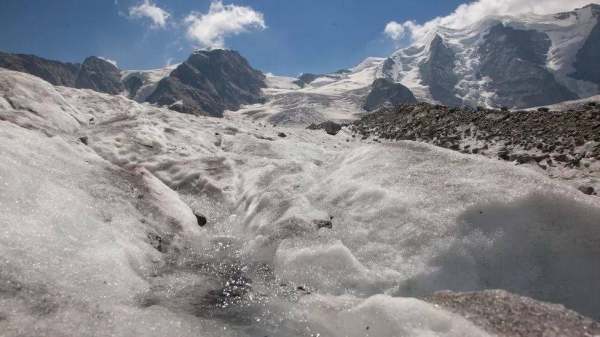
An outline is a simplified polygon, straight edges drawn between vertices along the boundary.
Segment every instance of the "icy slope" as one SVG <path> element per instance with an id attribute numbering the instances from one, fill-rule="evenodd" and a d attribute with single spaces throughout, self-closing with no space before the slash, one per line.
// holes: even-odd
<path id="1" fill-rule="evenodd" d="M 277 125 L 298 126 L 307 126 L 313 123 L 318 123 L 328 120 L 350 120 L 358 118 L 360 114 L 365 113 L 363 106 L 370 91 L 371 85 L 376 78 L 376 72 L 383 59 L 375 58 L 369 58 L 347 72 L 331 74 L 316 79 L 302 88 L 295 83 L 298 79 L 271 75 L 267 76 L 267 82 L 268 88 L 263 90 L 267 99 L 265 104 L 248 105 L 235 112 L 228 112 L 228 116 L 241 116 L 245 119 L 249 117 L 253 120 Z"/>
<path id="2" fill-rule="evenodd" d="M 0 326 L 11 335 L 38 333 L 84 335 L 263 335 L 382 336 L 481 336 L 486 334 L 464 319 L 415 299 L 404 298 L 443 289 L 466 290 L 501 288 L 540 299 L 562 303 L 591 317 L 600 317 L 597 305 L 600 295 L 598 261 L 600 206 L 597 198 L 584 196 L 574 189 L 527 170 L 483 158 L 477 158 L 411 142 L 369 145 L 352 141 L 344 130 L 334 138 L 319 131 L 266 127 L 247 121 L 189 116 L 90 91 L 60 87 L 61 101 L 47 103 L 49 111 L 59 111 L 65 102 L 97 121 L 73 134 L 61 133 L 51 138 L 4 121 L 0 123 L 0 187 L 0 249 L 2 253 L 0 280 L 5 296 L 0 297 Z M 192 211 L 201 211 L 210 220 L 204 228 L 195 225 Z M 319 228 L 313 221 L 332 217 L 332 228 Z M 27 76 L 31 90 L 41 90 L 41 81 Z M 87 147 L 76 140 L 87 135 Z"/>
<path id="3" fill-rule="evenodd" d="M 138 102 L 144 102 L 155 90 L 160 80 L 169 76 L 171 72 L 179 66 L 179 64 L 175 64 L 164 68 L 152 70 L 129 70 L 121 71 L 122 76 L 120 80 L 124 83 L 133 78 L 139 79 L 141 83 L 141 87 L 132 95 L 132 99 Z"/>

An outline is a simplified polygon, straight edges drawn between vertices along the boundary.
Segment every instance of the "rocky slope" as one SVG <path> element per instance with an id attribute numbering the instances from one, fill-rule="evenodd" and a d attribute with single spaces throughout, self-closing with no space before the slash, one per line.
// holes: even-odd
<path id="1" fill-rule="evenodd" d="M 266 87 L 264 75 L 251 67 L 247 60 L 236 51 L 220 49 L 216 49 L 208 51 L 198 51 L 191 55 L 188 60 L 181 64 L 166 78 L 160 81 L 154 92 L 147 98 L 147 102 L 154 103 L 160 106 L 170 106 L 178 102 L 186 109 L 191 109 L 199 111 L 205 111 L 216 117 L 221 117 L 225 110 L 238 110 L 242 104 L 256 104 L 265 102 L 261 89 Z"/>
<path id="2" fill-rule="evenodd" d="M 85 59 L 77 76 L 74 86 L 75 88 L 86 89 L 90 89 L 99 92 L 115 95 L 123 93 L 125 91 L 125 87 L 121 81 L 121 72 L 116 66 L 104 60 L 94 56 L 92 56 Z"/>
<path id="3" fill-rule="evenodd" d="M 600 108 L 600 102 L 591 101 L 573 105 L 567 110 L 551 110 L 547 108 L 531 111 L 518 111 L 460 108 L 452 108 L 445 106 L 422 103 L 414 105 L 401 105 L 393 109 L 387 109 L 368 115 L 349 127 L 364 140 L 371 138 L 391 140 L 411 140 L 425 142 L 465 153 L 484 155 L 522 164 L 531 164 L 552 176 L 570 179 L 593 186 L 596 190 L 600 188 Z"/>
<path id="4" fill-rule="evenodd" d="M 4 68 L 10 70 L 28 73 L 43 79 L 48 82 L 54 85 L 73 87 L 75 83 L 81 65 L 73 63 L 65 63 L 49 60 L 32 55 L 16 54 L 11 54 L 0 52 L 0 68 Z"/>
<path id="5" fill-rule="evenodd" d="M 399 83 L 394 83 L 384 79 L 376 79 L 371 87 L 371 91 L 366 98 L 366 102 L 363 108 L 367 111 L 372 111 L 384 107 L 392 107 L 401 104 L 406 104 L 417 103 L 417 100 L 409 89 Z"/>

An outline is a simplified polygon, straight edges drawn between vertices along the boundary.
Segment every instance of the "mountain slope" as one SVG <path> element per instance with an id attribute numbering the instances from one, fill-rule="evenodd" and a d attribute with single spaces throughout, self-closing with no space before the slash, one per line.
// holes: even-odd
<path id="1" fill-rule="evenodd" d="M 520 108 L 524 108 L 597 95 L 600 91 L 597 80 L 596 53 L 600 47 L 598 35 L 599 5 L 590 5 L 572 12 L 546 16 L 532 15 L 518 17 L 492 16 L 463 29 L 451 29 L 439 27 L 406 48 L 400 49 L 384 62 L 378 73 L 378 77 L 386 78 L 403 84 L 413 91 L 419 100 L 440 103 L 453 106 L 459 105 Z"/>
<path id="2" fill-rule="evenodd" d="M 0 68 L 4 68 L 10 70 L 28 73 L 43 79 L 54 85 L 66 86 L 73 87 L 78 73 L 81 66 L 80 64 L 66 63 L 44 59 L 33 55 L 15 54 L 11 54 L 0 52 Z"/>
<path id="3" fill-rule="evenodd" d="M 154 92 L 147 98 L 148 102 L 157 104 L 161 106 L 168 106 L 180 102 L 186 107 L 207 112 L 214 116 L 220 117 L 225 110 L 238 110 L 242 104 L 249 104 L 264 103 L 261 89 L 265 87 L 265 76 L 260 72 L 252 68 L 245 58 L 235 51 L 219 49 L 197 51 L 165 78 L 159 82 Z"/>
<path id="4" fill-rule="evenodd" d="M 74 87 L 82 89 L 90 89 L 99 92 L 115 95 L 123 93 L 126 90 L 122 82 L 121 84 L 121 72 L 116 66 L 104 60 L 94 56 L 92 56 L 85 59 L 77 76 Z"/>

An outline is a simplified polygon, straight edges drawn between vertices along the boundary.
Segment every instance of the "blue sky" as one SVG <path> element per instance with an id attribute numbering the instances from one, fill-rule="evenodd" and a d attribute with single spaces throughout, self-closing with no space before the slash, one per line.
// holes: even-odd
<path id="1" fill-rule="evenodd" d="M 15 53 L 29 53 L 56 60 L 78 62 L 90 55 L 102 56 L 116 61 L 121 69 L 150 69 L 163 67 L 169 60 L 174 63 L 182 62 L 196 47 L 208 44 L 221 44 L 241 52 L 255 68 L 280 75 L 295 76 L 302 72 L 321 73 L 351 67 L 369 56 L 389 56 L 399 44 L 406 43 L 407 37 L 396 42 L 384 33 L 387 24 L 393 21 L 402 23 L 411 20 L 422 24 L 437 17 L 451 14 L 464 0 L 259 0 L 246 0 L 224 1 L 212 9 L 217 14 L 226 12 L 234 16 L 217 18 L 207 15 L 212 1 L 198 0 L 0 0 L 0 50 Z M 532 0 L 505 0 L 521 8 L 525 2 L 534 4 Z M 558 0 L 538 0 L 534 3 L 551 2 L 564 3 L 570 1 Z M 492 0 L 479 0 L 478 3 L 496 3 Z M 196 32 L 189 31 L 196 22 Z M 402 25 L 393 26 L 403 31 Z M 216 26 L 207 28 L 207 22 Z"/>

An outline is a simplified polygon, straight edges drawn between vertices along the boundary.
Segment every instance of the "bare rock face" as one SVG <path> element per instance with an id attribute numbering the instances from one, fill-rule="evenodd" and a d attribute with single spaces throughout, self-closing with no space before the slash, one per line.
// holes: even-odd
<path id="1" fill-rule="evenodd" d="M 458 293 L 447 291 L 434 293 L 424 298 L 425 301 L 435 304 L 463 316 L 475 324 L 491 333 L 507 337 L 534 336 L 563 337 L 596 336 L 600 334 L 600 324 L 593 320 L 566 308 L 562 305 L 548 303 L 517 295 L 501 290 L 486 290 L 488 291 Z"/>
<path id="2" fill-rule="evenodd" d="M 82 65 L 75 82 L 75 87 L 82 89 L 90 89 L 98 92 L 116 95 L 124 92 L 125 88 L 121 81 L 121 74 L 118 68 L 112 64 L 95 56 L 91 56 L 85 59 Z"/>
<path id="3" fill-rule="evenodd" d="M 454 52 L 447 46 L 438 34 L 432 41 L 430 47 L 430 58 L 420 66 L 420 70 L 423 84 L 429 87 L 433 99 L 449 106 L 458 106 L 462 105 L 462 100 L 457 97 L 455 87 L 458 82 L 458 78 L 454 72 L 456 57 Z"/>
<path id="4" fill-rule="evenodd" d="M 495 92 L 498 97 L 496 104 L 500 106 L 505 106 L 518 109 L 551 104 L 578 99 L 578 96 L 556 81 L 555 76 L 545 68 L 546 58 L 551 46 L 551 41 L 545 33 L 534 31 L 519 30 L 499 24 L 490 29 L 478 51 L 481 61 L 481 75 L 493 79 L 489 85 L 488 90 Z"/>
<path id="5" fill-rule="evenodd" d="M 412 92 L 405 86 L 399 83 L 394 83 L 386 79 L 381 78 L 373 81 L 371 92 L 367 97 L 366 102 L 363 108 L 368 111 L 372 111 L 382 107 L 391 106 L 395 106 L 401 104 L 412 104 L 417 103 L 417 100 Z"/>
<path id="6" fill-rule="evenodd" d="M 576 71 L 572 74 L 570 76 L 576 79 L 592 82 L 600 85 L 600 69 L 597 65 L 600 60 L 600 5 L 596 4 L 592 4 L 586 7 L 590 7 L 592 14 L 598 21 L 598 22 L 588 37 L 585 43 L 576 55 L 576 62 L 573 64 Z"/>
<path id="7" fill-rule="evenodd" d="M 57 61 L 48 60 L 34 55 L 12 54 L 0 52 L 0 68 L 3 68 L 15 71 L 27 73 L 43 79 L 53 85 L 73 87 L 75 83 L 81 65 L 77 63 L 65 63 Z"/>
<path id="8" fill-rule="evenodd" d="M 252 104 L 265 102 L 261 89 L 265 87 L 265 75 L 251 67 L 247 60 L 236 51 L 219 49 L 207 51 L 198 51 L 193 54 L 167 77 L 160 81 L 155 91 L 148 97 L 147 102 L 157 104 L 161 106 L 169 106 L 179 101 L 191 111 L 205 111 L 216 117 L 222 117 L 224 110 L 238 110 L 242 104 Z"/>

